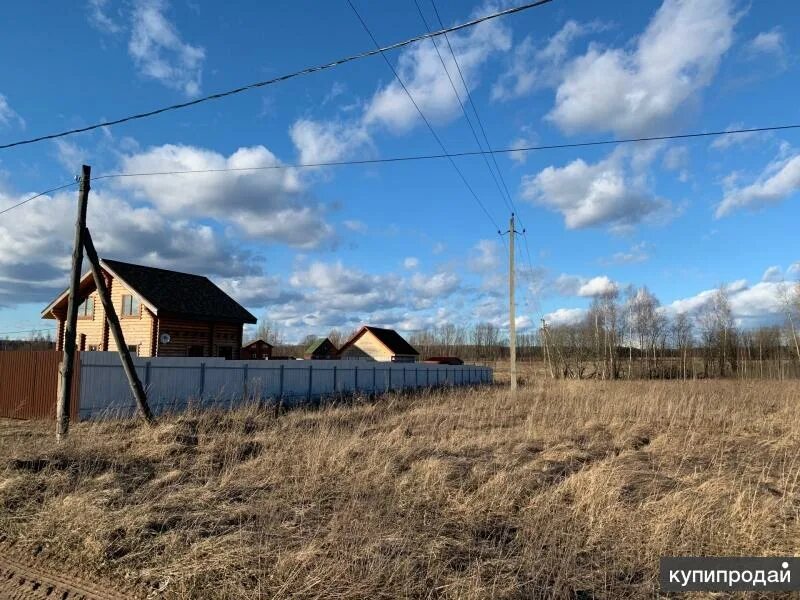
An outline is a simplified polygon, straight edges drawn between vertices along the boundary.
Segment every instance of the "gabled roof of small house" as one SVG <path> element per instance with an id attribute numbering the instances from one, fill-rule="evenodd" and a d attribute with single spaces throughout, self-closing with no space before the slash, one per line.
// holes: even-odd
<path id="1" fill-rule="evenodd" d="M 419 354 L 407 341 L 394 330 L 369 326 L 362 326 L 356 334 L 346 343 L 342 347 L 339 351 L 340 353 L 353 344 L 367 332 L 371 333 L 391 352 L 396 355 L 401 355 L 418 356 Z"/>
<path id="2" fill-rule="evenodd" d="M 271 348 L 275 347 L 273 345 L 267 342 L 262 339 L 256 339 L 244 345 L 243 344 L 243 348 L 248 348 L 252 346 L 254 346 L 258 344 L 262 344 L 270 347 Z"/>
<path id="3" fill-rule="evenodd" d="M 202 320 L 212 320 L 256 324 L 256 318 L 221 289 L 204 276 L 140 265 L 107 259 L 100 259 L 102 268 L 136 294 L 155 315 L 166 313 Z M 43 311 L 42 316 L 52 318 L 52 310 L 67 301 L 68 290 L 66 290 Z M 92 273 L 88 273 L 81 278 L 81 291 L 93 285 Z"/>
<path id="4" fill-rule="evenodd" d="M 318 338 L 306 348 L 304 355 L 310 355 L 317 351 L 325 342 L 328 342 L 335 352 L 337 347 L 331 342 L 329 338 L 325 337 L 321 338 Z"/>

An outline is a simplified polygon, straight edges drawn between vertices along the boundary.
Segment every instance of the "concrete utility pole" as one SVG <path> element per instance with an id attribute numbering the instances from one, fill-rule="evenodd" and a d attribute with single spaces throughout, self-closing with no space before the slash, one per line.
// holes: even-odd
<path id="1" fill-rule="evenodd" d="M 515 306 L 515 266 L 514 262 L 515 256 L 515 217 L 513 212 L 510 217 L 509 234 L 509 333 L 510 355 L 510 388 L 513 393 L 517 388 L 516 353 L 516 329 Z"/>
<path id="2" fill-rule="evenodd" d="M 91 167 L 83 164 L 80 180 L 78 203 L 78 214 L 76 223 L 67 311 L 63 341 L 63 356 L 60 368 L 60 377 L 56 410 L 57 432 L 57 440 L 62 441 L 68 433 L 71 406 L 70 399 L 72 387 L 76 342 L 77 312 L 79 303 L 78 295 L 81 275 L 83 255 L 83 236 L 86 224 L 86 219 Z"/>

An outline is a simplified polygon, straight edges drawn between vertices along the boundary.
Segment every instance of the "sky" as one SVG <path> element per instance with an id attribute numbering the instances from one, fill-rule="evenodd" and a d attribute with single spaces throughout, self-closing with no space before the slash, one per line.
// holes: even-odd
<path id="1" fill-rule="evenodd" d="M 449 153 L 476 151 L 483 134 L 496 149 L 800 123 L 800 5 L 780 1 L 692 0 L 582 2 L 556 1 L 438 38 L 385 54 L 435 133 L 435 137 L 380 55 L 212 102 L 109 128 L 0 151 L 0 211 L 38 192 L 73 181 L 82 164 L 92 165 L 92 175 L 275 166 L 280 169 L 106 179 L 91 183 L 88 224 L 101 256 L 206 275 L 261 319 L 277 323 L 289 340 L 365 324 L 393 327 L 407 334 L 448 323 L 467 325 L 485 321 L 507 328 L 508 236 L 511 208 L 517 213 L 518 323 L 522 331 L 534 329 L 542 316 L 554 324 L 579 320 L 596 294 L 646 284 L 670 314 L 701 307 L 716 287 L 727 284 L 735 317 L 743 327 L 780 320 L 779 282 L 799 277 L 800 130 L 683 140 L 498 154 L 495 162 L 481 155 L 410 162 L 302 168 L 290 165 L 442 153 L 437 137 Z M 375 48 L 346 0 L 212 3 L 195 0 L 89 0 L 81 4 L 50 1 L 6 5 L 0 35 L 0 64 L 0 144 L 77 127 L 191 99 Z M 0 216 L 0 335 L 52 327 L 39 313 L 67 285 L 78 193 L 72 188 L 46 195 Z M 384 46 L 439 27 L 436 11 L 446 27 L 522 2 L 434 0 L 352 1 L 377 41 Z"/>

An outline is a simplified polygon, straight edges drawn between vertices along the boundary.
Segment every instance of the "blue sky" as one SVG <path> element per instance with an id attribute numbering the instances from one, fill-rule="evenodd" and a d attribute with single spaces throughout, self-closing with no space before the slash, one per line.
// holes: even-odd
<path id="1" fill-rule="evenodd" d="M 456 160 L 492 219 L 484 214 L 446 159 L 377 165 L 120 179 L 94 182 L 88 220 L 101 256 L 206 274 L 258 315 L 279 323 L 290 339 L 367 322 L 410 331 L 447 323 L 505 322 L 506 250 L 493 222 L 506 228 L 509 212 L 481 156 Z M 502 155 L 496 158 L 527 234 L 532 270 L 521 238 L 519 320 L 523 329 L 544 315 L 556 322 L 579 318 L 594 294 L 632 284 L 649 286 L 669 312 L 700 307 L 713 287 L 729 283 L 735 315 L 745 325 L 778 318 L 777 282 L 800 275 L 800 251 L 797 244 L 800 131 L 777 133 Z M 792 3 L 703 0 L 592 3 L 556 0 L 550 4 L 449 36 L 493 148 L 800 123 L 798 64 L 800 9 Z M 371 42 L 346 2 L 212 3 L 177 0 L 90 0 L 78 8 L 57 1 L 8 5 L 0 29 L 0 63 L 0 138 L 3 142 L 81 126 L 267 78 L 372 48 Z M 95 174 L 258 166 L 438 153 L 439 147 L 381 57 L 373 57 L 230 98 L 109 129 L 0 151 L 0 210 L 36 192 L 70 181 L 86 161 Z M 36 200 L 0 216 L 0 332 L 40 327 L 39 311 L 67 282 L 76 192 L 70 190 Z M 431 41 L 424 42 L 387 55 L 450 152 L 476 150 L 476 144 Z M 355 4 L 382 45 L 426 30 L 412 0 L 361 2 Z M 511 5 L 507 3 L 436 1 L 446 26 Z M 464 100 L 467 96 L 443 39 L 439 49 Z M 430 0 L 418 0 L 429 25 L 436 23 Z"/>

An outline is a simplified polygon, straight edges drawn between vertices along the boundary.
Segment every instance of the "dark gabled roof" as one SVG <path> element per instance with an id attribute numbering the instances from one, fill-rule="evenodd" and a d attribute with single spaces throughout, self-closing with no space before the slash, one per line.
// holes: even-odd
<path id="1" fill-rule="evenodd" d="M 201 319 L 227 321 L 241 323 L 256 323 L 256 318 L 207 278 L 203 276 L 144 266 L 112 260 L 102 259 L 102 265 L 149 304 L 155 307 L 157 311 Z"/>
<path id="2" fill-rule="evenodd" d="M 395 355 L 407 355 L 418 356 L 419 354 L 407 341 L 394 330 L 381 328 L 370 326 L 363 326 L 339 351 L 340 353 L 351 345 L 367 331 L 371 332 L 375 337 Z"/>
<path id="3" fill-rule="evenodd" d="M 309 355 L 313 353 L 325 342 L 330 340 L 327 338 L 317 338 L 313 343 L 306 348 L 304 354 Z M 335 347 L 332 343 L 331 344 L 334 348 L 335 351 Z"/>
<path id="4" fill-rule="evenodd" d="M 275 347 L 273 345 L 267 342 L 262 339 L 258 339 L 253 341 L 252 341 L 244 345 L 243 344 L 243 348 L 248 348 L 252 346 L 254 346 L 258 344 L 263 344 L 271 348 Z"/>

